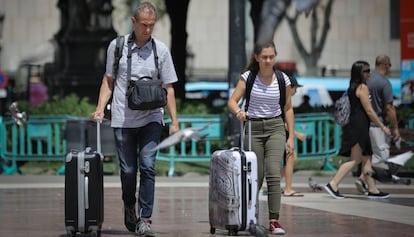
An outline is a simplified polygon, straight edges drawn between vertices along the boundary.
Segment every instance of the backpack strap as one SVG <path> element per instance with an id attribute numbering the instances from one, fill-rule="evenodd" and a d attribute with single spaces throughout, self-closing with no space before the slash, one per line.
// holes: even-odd
<path id="1" fill-rule="evenodd" d="M 279 103 L 281 108 L 282 115 L 283 121 L 284 119 L 284 109 L 286 102 L 286 87 L 284 78 L 283 73 L 279 70 L 275 69 L 275 72 L 280 92 L 280 99 Z M 246 84 L 245 99 L 246 101 L 245 106 L 245 110 L 247 113 L 249 105 L 250 97 L 250 96 L 253 86 L 256 77 L 258 72 L 256 71 L 250 71 L 250 73 L 247 79 Z"/>
<path id="2" fill-rule="evenodd" d="M 158 60 L 158 56 L 156 48 L 155 40 L 152 37 L 152 46 L 154 57 L 154 61 L 158 76 L 157 75 L 158 79 L 160 79 L 159 67 Z"/>
<path id="3" fill-rule="evenodd" d="M 279 70 L 275 69 L 275 72 L 279 87 L 280 95 L 280 100 L 279 102 L 281 109 L 282 114 L 281 115 L 283 120 L 285 119 L 284 106 L 285 108 L 286 100 L 286 87 L 284 78 L 283 73 Z"/>
<path id="4" fill-rule="evenodd" d="M 129 37 L 128 40 L 128 46 L 127 65 L 127 80 L 130 81 L 131 81 L 131 66 L 132 50 L 132 46 L 134 42 L 135 38 L 135 36 L 134 32 L 132 32 Z M 153 53 L 154 55 L 154 59 L 155 67 L 157 71 L 158 76 L 157 74 L 158 79 L 160 79 L 159 67 L 157 49 L 156 51 L 156 46 L 154 38 L 151 39 Z"/>
<path id="5" fill-rule="evenodd" d="M 113 72 L 113 78 L 112 89 L 114 88 L 116 79 L 117 79 L 119 66 L 119 62 L 122 56 L 123 49 L 124 43 L 124 36 L 118 36 L 116 39 L 116 45 L 114 53 Z"/>
<path id="6" fill-rule="evenodd" d="M 107 110 L 105 113 L 105 117 L 109 119 L 111 119 L 111 111 L 110 113 L 111 108 L 112 100 L 114 92 L 115 85 L 118 74 L 119 64 L 120 58 L 121 60 L 123 50 L 124 42 L 124 36 L 118 36 L 116 39 L 116 44 L 114 54 L 113 71 L 112 84 L 111 88 L 112 92 L 107 104 L 105 108 Z"/>
<path id="7" fill-rule="evenodd" d="M 254 82 L 258 72 L 256 71 L 251 70 L 249 75 L 248 76 L 246 83 L 245 100 L 246 100 L 245 105 L 245 112 L 249 111 L 248 110 L 250 98 L 250 96 Z"/>

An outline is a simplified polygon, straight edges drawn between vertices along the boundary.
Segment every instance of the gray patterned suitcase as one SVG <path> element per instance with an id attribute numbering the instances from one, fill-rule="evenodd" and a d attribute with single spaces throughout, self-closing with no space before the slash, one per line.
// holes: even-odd
<path id="1" fill-rule="evenodd" d="M 228 230 L 228 235 L 237 235 L 237 231 L 249 231 L 254 234 L 258 228 L 256 214 L 258 191 L 257 162 L 256 154 L 252 151 L 243 151 L 243 141 L 241 143 L 241 148 L 234 148 L 227 150 L 217 150 L 212 155 L 210 163 L 209 190 L 209 211 L 210 233 L 214 234 L 217 229 Z M 245 139 L 242 131 L 241 136 L 241 141 Z M 265 232 L 260 225 L 260 232 Z M 260 236 L 267 236 L 267 234 L 259 235 Z"/>

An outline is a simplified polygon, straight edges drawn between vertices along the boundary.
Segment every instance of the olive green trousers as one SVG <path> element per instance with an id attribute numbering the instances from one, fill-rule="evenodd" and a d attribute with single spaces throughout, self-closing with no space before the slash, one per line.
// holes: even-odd
<path id="1" fill-rule="evenodd" d="M 283 157 L 285 151 L 286 137 L 283 119 L 280 117 L 265 119 L 251 119 L 251 150 L 255 152 L 258 162 L 258 190 L 260 190 L 263 184 L 264 178 L 266 178 L 268 193 L 269 219 L 279 219 L 279 214 L 281 203 L 281 198 L 280 173 L 282 165 Z M 249 150 L 248 133 L 249 126 L 247 121 L 246 123 L 245 130 L 244 146 L 245 150 Z"/>

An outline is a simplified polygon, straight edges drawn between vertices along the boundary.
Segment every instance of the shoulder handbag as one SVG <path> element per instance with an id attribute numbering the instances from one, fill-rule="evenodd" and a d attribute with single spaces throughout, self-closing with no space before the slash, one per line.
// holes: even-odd
<path id="1" fill-rule="evenodd" d="M 129 80 L 127 92 L 126 94 L 128 103 L 128 107 L 132 110 L 150 110 L 162 107 L 167 104 L 167 90 L 163 87 L 163 83 L 160 78 L 158 62 L 158 58 L 157 54 L 156 47 L 154 40 L 152 38 L 152 46 L 154 57 L 155 64 L 158 75 L 158 78 L 154 80 L 152 77 L 146 76 L 142 77 L 137 80 L 131 80 L 131 50 L 132 44 L 128 42 L 129 46 L 128 53 L 128 80 Z"/>

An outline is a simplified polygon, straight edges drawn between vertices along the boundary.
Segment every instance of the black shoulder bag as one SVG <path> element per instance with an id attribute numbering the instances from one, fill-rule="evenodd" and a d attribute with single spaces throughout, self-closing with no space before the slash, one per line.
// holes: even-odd
<path id="1" fill-rule="evenodd" d="M 136 80 L 131 80 L 131 65 L 132 45 L 134 41 L 134 36 L 133 32 L 128 40 L 127 72 L 128 82 L 128 88 L 126 94 L 128 106 L 131 110 L 150 110 L 162 107 L 167 104 L 167 90 L 163 87 L 163 83 L 160 77 L 158 61 L 158 57 L 156 49 L 156 45 L 153 39 L 151 40 L 156 70 L 157 70 L 158 78 L 154 80 L 152 77 L 148 76 L 141 77 Z"/>

